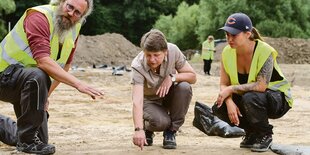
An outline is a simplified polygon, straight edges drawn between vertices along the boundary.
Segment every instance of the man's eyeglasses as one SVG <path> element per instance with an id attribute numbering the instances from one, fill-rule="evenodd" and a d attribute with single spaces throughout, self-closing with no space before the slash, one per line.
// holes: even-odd
<path id="1" fill-rule="evenodd" d="M 75 9 L 73 5 L 72 5 L 67 2 L 66 3 L 66 9 L 70 12 L 74 11 L 73 12 L 73 15 L 76 17 L 80 18 L 82 15 L 82 14 L 79 10 Z"/>

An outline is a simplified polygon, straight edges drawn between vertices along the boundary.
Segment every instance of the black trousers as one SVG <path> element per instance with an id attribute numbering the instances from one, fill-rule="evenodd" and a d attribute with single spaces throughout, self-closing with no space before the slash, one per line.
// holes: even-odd
<path id="1" fill-rule="evenodd" d="M 207 60 L 203 59 L 204 63 L 204 68 L 203 69 L 205 74 L 210 74 L 212 60 L 210 59 L 211 60 Z"/>
<path id="2" fill-rule="evenodd" d="M 48 97 L 48 93 L 51 83 L 49 76 L 43 71 L 38 68 L 19 68 L 13 72 L 11 76 L 9 76 L 9 80 L 4 82 L 3 81 L 5 69 L 0 75 L 0 100 L 3 101 L 12 103 L 14 108 L 15 114 L 17 118 L 17 141 L 23 143 L 32 143 L 35 134 L 37 133 L 42 142 L 48 143 L 48 134 L 47 125 L 48 113 L 44 110 L 44 106 L 46 102 Z M 16 124 L 12 123 L 8 123 L 4 130 L 2 131 L 7 132 L 12 130 Z M 10 85 L 6 85 L 6 82 L 10 82 Z M 7 139 L 3 141 L 10 141 Z"/>
<path id="3" fill-rule="evenodd" d="M 0 114 L 0 141 L 8 145 L 15 146 L 17 143 L 17 127 L 16 122 L 12 119 L 10 118 Z"/>
<path id="4" fill-rule="evenodd" d="M 273 126 L 269 123 L 268 119 L 270 118 L 274 119 L 282 117 L 287 111 L 291 108 L 285 98 L 284 93 L 276 91 L 268 90 L 264 93 L 256 92 L 248 92 L 241 96 L 239 95 L 233 94 L 233 100 L 238 107 L 243 117 L 238 116 L 240 122 L 239 127 L 244 129 L 246 133 L 254 133 L 260 136 L 269 134 L 273 134 Z M 214 114 L 224 121 L 228 123 L 233 126 L 229 119 L 227 110 L 226 103 L 223 103 L 221 107 L 218 108 L 216 104 L 212 108 Z"/>

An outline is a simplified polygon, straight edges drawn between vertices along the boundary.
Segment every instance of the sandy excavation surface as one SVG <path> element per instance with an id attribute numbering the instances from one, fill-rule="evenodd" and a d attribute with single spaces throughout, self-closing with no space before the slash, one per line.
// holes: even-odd
<path id="1" fill-rule="evenodd" d="M 156 155 L 160 154 L 177 155 L 183 154 L 193 155 L 208 154 L 217 155 L 230 154 L 234 155 L 251 154 L 269 155 L 274 153 L 270 151 L 263 153 L 253 153 L 247 149 L 240 149 L 239 144 L 243 138 L 223 138 L 215 136 L 207 136 L 191 125 L 194 117 L 194 105 L 195 101 L 199 101 L 211 106 L 215 100 L 219 89 L 218 62 L 212 64 L 212 76 L 206 76 L 202 74 L 202 63 L 196 63 L 192 64 L 198 74 L 198 80 L 196 84 L 192 86 L 194 95 L 187 115 L 185 123 L 177 134 L 177 150 L 166 150 L 162 148 L 162 132 L 157 132 L 154 141 L 154 145 L 150 147 L 146 147 L 142 151 L 132 143 L 133 126 L 132 119 L 132 106 L 131 97 L 130 72 L 125 72 L 124 76 L 112 76 L 112 69 L 97 69 L 87 68 L 83 71 L 79 70 L 69 71 L 82 80 L 104 91 L 106 95 L 101 99 L 93 100 L 88 96 L 80 93 L 76 90 L 66 85 L 62 84 L 57 88 L 50 98 L 50 107 L 49 111 L 50 115 L 49 123 L 50 143 L 56 146 L 56 154 L 91 154 L 118 155 L 128 154 L 126 155 L 152 154 Z M 279 144 L 299 145 L 310 146 L 310 87 L 310 65 L 299 65 L 281 64 L 284 74 L 288 76 L 289 80 L 293 82 L 292 92 L 295 100 L 294 108 L 289 111 L 285 116 L 279 119 L 271 121 L 274 126 L 274 143 Z M 0 102 L 0 113 L 16 119 L 14 115 L 12 105 L 8 103 Z M 14 147 L 10 147 L 0 142 L 0 154 L 24 154 L 16 151 Z"/>

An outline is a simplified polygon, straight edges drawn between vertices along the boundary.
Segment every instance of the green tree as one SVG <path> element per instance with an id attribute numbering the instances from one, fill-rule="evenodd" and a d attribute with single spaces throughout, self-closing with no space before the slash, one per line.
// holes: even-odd
<path id="1" fill-rule="evenodd" d="M 27 9 L 31 7 L 39 5 L 48 4 L 49 2 L 49 0 L 30 0 L 32 1 L 26 0 L 28 1 L 22 0 L 0 0 L 6 2 L 10 2 L 5 5 L 2 5 L 2 3 L 2 1 L 0 6 L 0 11 L 1 12 L 2 12 L 1 9 L 2 6 L 4 6 L 7 7 L 4 9 L 8 9 L 7 13 L 2 15 L 1 19 L 3 19 L 7 22 L 10 22 L 12 27 L 14 26 L 23 14 L 25 11 Z M 11 5 L 15 7 L 13 9 L 9 9 Z M 6 35 L 8 33 L 5 31 L 4 35 Z M 0 34 L 0 38 L 3 37 L 5 37 Z M 0 26 L 1 24 L 1 20 L 0 21 Z M 0 15 L 1 17 L 1 13 L 0 13 Z M 0 28 L 1 29 L 1 25 Z M 1 30 L 0 31 L 1 34 Z"/>
<path id="2" fill-rule="evenodd" d="M 154 26 L 154 28 L 156 28 L 162 31 L 166 36 L 168 41 L 174 42 L 171 39 L 170 41 L 170 36 L 172 36 L 173 35 L 171 29 L 174 26 L 173 19 L 172 15 L 166 15 L 168 16 L 162 15 L 161 14 L 159 18 L 156 22 Z"/>
<path id="3" fill-rule="evenodd" d="M 91 35 L 100 34 L 108 32 L 113 32 L 122 34 L 128 39 L 132 42 L 138 45 L 143 34 L 148 31 L 152 28 L 155 22 L 161 14 L 166 15 L 170 14 L 174 15 L 176 11 L 178 6 L 181 2 L 181 0 L 95 0 L 95 9 L 93 13 L 87 20 L 86 24 L 83 26 L 82 31 L 83 34 Z M 187 0 L 193 3 L 198 3 L 199 0 Z"/>
<path id="4" fill-rule="evenodd" d="M 2 21 L 4 15 L 14 12 L 16 8 L 15 5 L 14 0 L 1 0 L 0 11 L 0 40 L 2 40 L 5 36 L 7 34 L 6 23 L 3 19 Z"/>
<path id="5" fill-rule="evenodd" d="M 82 28 L 81 33 L 88 35 L 95 35 L 109 32 L 113 32 L 122 34 L 128 39 L 138 46 L 140 39 L 143 34 L 153 28 L 154 24 L 162 30 L 167 35 L 169 40 L 179 44 L 184 48 L 191 48 L 196 46 L 203 42 L 210 33 L 217 38 L 224 38 L 224 33 L 215 31 L 224 25 L 226 19 L 231 13 L 238 12 L 243 12 L 249 15 L 253 22 L 253 25 L 258 28 L 263 36 L 276 37 L 286 37 L 309 38 L 310 34 L 310 0 L 271 0 L 205 0 L 94 0 L 94 4 L 95 8 L 93 13 Z M 51 0 L 14 0 L 1 0 L 0 11 L 0 38 L 7 33 L 6 26 L 9 21 L 13 27 L 27 8 L 39 5 L 46 4 Z M 189 6 L 185 6 L 182 2 L 186 2 Z M 16 11 L 12 13 L 15 9 L 14 4 L 16 4 Z M 179 4 L 179 10 L 184 9 L 177 12 Z"/>
<path id="6" fill-rule="evenodd" d="M 298 0 L 300 1 L 288 0 L 290 1 L 283 0 L 274 1 L 266 2 L 268 6 L 273 6 L 268 9 L 260 16 L 256 14 L 252 18 L 257 19 L 256 26 L 260 31 L 264 35 L 274 37 L 309 38 L 310 34 L 310 0 Z"/>
<path id="7" fill-rule="evenodd" d="M 167 16 L 160 16 L 160 19 L 155 23 L 154 27 L 159 29 L 165 33 L 168 40 L 176 44 L 181 48 L 179 49 L 197 48 L 199 42 L 197 41 L 198 35 L 196 35 L 195 30 L 197 26 L 198 9 L 198 5 L 195 4 L 191 6 L 184 2 L 179 5 L 179 6 L 175 17 L 172 19 L 171 15 Z"/>
<path id="8" fill-rule="evenodd" d="M 216 38 L 222 38 L 224 33 L 218 33 L 216 30 L 224 25 L 225 21 L 230 14 L 237 12 L 241 12 L 245 13 L 251 17 L 254 26 L 260 31 L 263 36 L 276 37 L 286 37 L 305 38 L 309 38 L 310 34 L 310 0 L 272 0 L 274 1 L 266 0 L 233 0 L 229 1 L 221 0 L 201 0 L 199 4 L 201 17 L 200 15 L 197 33 L 201 42 L 205 39 L 208 34 L 214 33 Z"/>
<path id="9" fill-rule="evenodd" d="M 198 7 L 198 13 L 194 13 L 198 16 L 193 16 L 190 12 L 192 6 L 185 7 L 183 3 L 180 5 L 176 14 L 165 15 L 161 15 L 155 26 L 160 29 L 166 34 L 168 39 L 180 45 L 184 48 L 192 48 L 192 45 L 200 44 L 206 39 L 208 35 L 213 35 L 217 38 L 224 38 L 224 33 L 216 31 L 224 25 L 227 18 L 231 13 L 242 12 L 248 15 L 252 20 L 253 24 L 260 32 L 263 36 L 276 37 L 310 38 L 310 0 L 272 0 L 274 1 L 266 0 L 229 0 L 231 1 L 223 0 L 200 0 Z M 193 29 L 198 39 L 195 39 L 193 35 L 188 35 Z M 197 21 L 197 24 L 190 24 L 194 21 Z M 193 28 L 189 28 L 190 26 L 194 26 Z"/>
<path id="10" fill-rule="evenodd" d="M 109 6 L 104 6 L 98 3 L 99 4 L 96 4 L 93 12 L 87 19 L 87 21 L 83 27 L 82 26 L 81 32 L 82 34 L 93 35 L 101 34 L 109 32 L 113 32 L 120 33 L 122 32 L 122 24 L 123 18 L 121 14 L 122 14 L 123 6 L 115 4 L 107 5 Z"/>
<path id="11" fill-rule="evenodd" d="M 161 14 L 166 15 L 170 14 L 175 15 L 178 6 L 183 0 L 94 0 L 94 11 L 87 19 L 87 21 L 81 29 L 81 33 L 87 35 L 94 35 L 106 33 L 108 32 L 113 33 L 119 33 L 124 35 L 128 39 L 134 43 L 138 44 L 142 35 L 146 32 L 150 30 L 154 24 Z M 16 10 L 14 13 L 4 16 L 5 21 L 10 21 L 14 26 L 19 19 L 27 8 L 39 5 L 48 4 L 50 0 L 15 0 L 16 4 Z M 184 0 L 190 4 L 195 4 L 199 3 L 199 0 Z M 2 7 L 2 1 L 1 4 Z"/>
<path id="12" fill-rule="evenodd" d="M 200 43 L 201 43 L 206 40 L 208 35 L 214 35 L 216 39 L 217 38 L 223 35 L 222 34 L 217 32 L 218 28 L 219 28 L 223 26 L 226 20 L 229 15 L 235 12 L 242 12 L 246 13 L 250 11 L 247 6 L 247 0 L 233 0 L 229 1 L 221 0 L 201 0 L 199 6 L 200 15 L 199 17 L 197 30 L 196 32 L 199 37 L 199 39 Z"/>
<path id="13" fill-rule="evenodd" d="M 33 6 L 48 4 L 50 0 L 12 0 L 10 1 L 15 1 L 16 6 L 16 10 L 13 11 L 15 12 L 10 12 L 10 14 L 4 16 L 5 21 L 10 21 L 12 24 L 14 26 L 26 10 L 31 7 L 35 7 Z"/>

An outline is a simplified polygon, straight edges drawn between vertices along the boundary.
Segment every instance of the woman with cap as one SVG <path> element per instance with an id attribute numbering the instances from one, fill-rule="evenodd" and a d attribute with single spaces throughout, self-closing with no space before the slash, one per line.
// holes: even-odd
<path id="1" fill-rule="evenodd" d="M 246 134 L 243 140 L 240 144 L 240 148 L 251 148 L 252 151 L 259 152 L 267 151 L 272 143 L 273 126 L 268 121 L 269 118 L 275 119 L 281 117 L 292 107 L 293 101 L 290 90 L 290 84 L 284 76 L 277 63 L 276 58 L 278 54 L 276 50 L 262 40 L 259 33 L 252 25 L 251 19 L 245 14 L 241 13 L 235 13 L 229 16 L 224 26 L 220 29 L 225 31 L 228 44 L 224 49 L 222 54 L 220 76 L 220 92 L 214 106 L 212 107 L 214 114 L 223 120 L 233 125 L 239 126 L 245 130 Z"/>
<path id="2" fill-rule="evenodd" d="M 202 57 L 204 63 L 204 67 L 203 69 L 205 74 L 210 75 L 211 75 L 210 73 L 212 60 L 214 59 L 214 50 L 215 52 L 214 37 L 211 35 L 209 35 L 207 40 L 203 42 L 202 47 L 202 53 L 201 57 Z"/>

